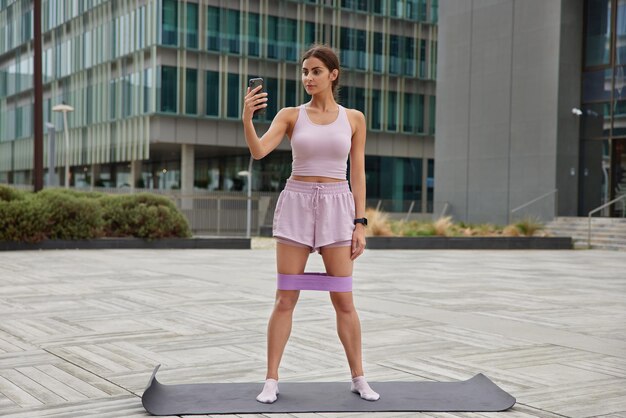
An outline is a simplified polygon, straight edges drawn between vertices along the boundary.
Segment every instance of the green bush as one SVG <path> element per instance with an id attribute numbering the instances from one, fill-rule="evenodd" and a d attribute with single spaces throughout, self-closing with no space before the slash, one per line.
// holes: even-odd
<path id="1" fill-rule="evenodd" d="M 172 237 L 190 237 L 191 233 L 187 221 L 171 200 L 166 197 L 144 193 L 133 195 L 109 196 L 103 199 L 103 215 L 105 235 L 119 237 L 132 236 L 150 239 Z"/>
<path id="2" fill-rule="evenodd" d="M 80 192 L 64 189 L 47 189 L 35 194 L 30 192 L 21 192 L 6 186 L 0 186 L 0 240 L 31 242 L 38 242 L 47 239 L 87 239 L 105 236 L 112 237 L 136 237 L 152 239 L 172 237 L 190 237 L 191 233 L 187 221 L 169 198 L 145 193 L 133 195 L 108 195 L 100 193 Z"/>
<path id="3" fill-rule="evenodd" d="M 38 242 L 46 238 L 46 224 L 45 219 L 41 214 L 43 210 L 42 202 L 34 199 L 18 199 L 7 202 L 0 201 L 0 240 L 7 241 Z"/>
<path id="4" fill-rule="evenodd" d="M 11 201 L 24 199 L 25 193 L 11 187 L 4 185 L 0 184 L 0 202 L 5 201 Z"/>
<path id="5" fill-rule="evenodd" d="M 69 193 L 65 190 L 46 190 L 34 195 L 33 199 L 41 202 L 41 206 L 42 210 L 41 215 L 45 223 L 45 236 L 49 239 L 86 239 L 98 237 L 102 235 L 103 220 L 102 219 L 102 208 L 98 200 L 84 196 L 79 193 Z"/>

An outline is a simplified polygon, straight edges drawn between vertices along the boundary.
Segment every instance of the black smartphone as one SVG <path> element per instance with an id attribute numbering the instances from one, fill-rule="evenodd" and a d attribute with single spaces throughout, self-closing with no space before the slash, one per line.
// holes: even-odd
<path id="1" fill-rule="evenodd" d="M 264 82 L 263 78 L 253 78 L 249 80 L 249 86 L 250 90 L 252 90 L 260 85 L 263 87 L 257 92 L 257 94 L 265 92 L 264 91 Z M 262 108 L 256 111 L 255 110 L 254 115 L 260 115 L 265 114 L 266 108 Z"/>

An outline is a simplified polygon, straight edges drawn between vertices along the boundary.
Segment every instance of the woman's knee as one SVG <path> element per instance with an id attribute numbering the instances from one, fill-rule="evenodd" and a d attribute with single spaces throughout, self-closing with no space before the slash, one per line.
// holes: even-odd
<path id="1" fill-rule="evenodd" d="M 276 297 L 275 304 L 275 310 L 282 312 L 290 312 L 294 310 L 298 299 L 298 294 L 295 290 L 295 294 L 291 294 L 288 290 L 288 293 L 283 292 L 279 292 Z"/>
<path id="2" fill-rule="evenodd" d="M 335 293 L 331 293 L 331 299 L 334 307 L 337 314 L 351 314 L 356 312 L 351 292 L 340 292 Z"/>

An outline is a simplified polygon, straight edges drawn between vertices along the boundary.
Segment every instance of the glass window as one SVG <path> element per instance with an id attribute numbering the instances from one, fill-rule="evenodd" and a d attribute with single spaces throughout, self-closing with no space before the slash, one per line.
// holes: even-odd
<path id="1" fill-rule="evenodd" d="M 383 51 L 384 41 L 383 34 L 375 31 L 373 42 L 373 70 L 377 72 L 382 72 L 384 68 L 384 60 Z"/>
<path id="2" fill-rule="evenodd" d="M 341 63 L 344 68 L 351 68 L 355 67 L 355 60 L 353 48 L 354 43 L 353 39 L 354 35 L 354 29 L 342 27 L 340 29 L 340 41 L 341 59 Z"/>
<path id="3" fill-rule="evenodd" d="M 417 132 L 420 133 L 425 133 L 424 120 L 424 112 L 425 102 L 424 95 L 419 94 L 417 97 Z"/>
<path id="4" fill-rule="evenodd" d="M 397 17 L 399 18 L 403 16 L 403 14 L 402 1 L 394 0 L 390 0 L 389 16 L 393 17 Z"/>
<path id="5" fill-rule="evenodd" d="M 365 113 L 365 101 L 366 103 L 365 96 L 365 89 L 363 88 L 354 88 L 354 97 L 353 108 Z"/>
<path id="6" fill-rule="evenodd" d="M 356 30 L 356 68 L 362 70 L 367 70 L 367 65 L 368 57 L 366 45 L 367 33 L 363 30 Z"/>
<path id="7" fill-rule="evenodd" d="M 278 41 L 278 17 L 269 15 L 267 18 L 267 54 L 268 58 L 272 58 L 276 59 L 279 58 Z"/>
<path id="8" fill-rule="evenodd" d="M 408 133 L 413 133 L 415 130 L 415 125 L 416 117 L 415 119 L 416 111 L 416 95 L 411 93 L 404 93 L 404 101 L 403 124 L 403 132 Z"/>
<path id="9" fill-rule="evenodd" d="M 306 21 L 308 22 L 305 22 L 305 36 L 304 34 L 305 42 L 305 48 L 307 48 L 316 41 L 315 28 L 315 23 Z"/>
<path id="10" fill-rule="evenodd" d="M 612 137 L 620 136 L 626 136 L 626 100 L 620 100 L 616 101 L 614 106 Z"/>
<path id="11" fill-rule="evenodd" d="M 160 111 L 165 112 L 171 112 L 175 113 L 177 110 L 177 67 L 163 66 L 161 69 L 161 80 L 160 93 L 161 102 Z"/>
<path id="12" fill-rule="evenodd" d="M 121 79 L 122 83 L 122 116 L 127 117 L 131 116 L 132 109 L 131 84 L 131 80 L 130 75 L 126 75 Z M 174 110 L 175 112 L 175 107 Z"/>
<path id="13" fill-rule="evenodd" d="M 372 92 L 371 119 L 371 130 L 381 130 L 382 113 L 381 91 L 373 88 Z"/>
<path id="14" fill-rule="evenodd" d="M 370 1 L 369 10 L 376 14 L 384 14 L 386 11 L 386 5 L 387 1 L 385 0 L 368 0 Z"/>
<path id="15" fill-rule="evenodd" d="M 117 102 L 116 85 L 117 83 L 115 79 L 109 81 L 109 119 L 112 120 L 116 119 L 117 115 L 116 116 L 117 106 Z"/>
<path id="16" fill-rule="evenodd" d="M 394 35 L 390 35 L 390 39 L 389 46 L 390 44 L 389 57 L 389 72 L 392 74 L 399 74 L 401 70 L 401 64 L 402 60 L 401 55 L 401 37 Z"/>
<path id="17" fill-rule="evenodd" d="M 278 80 L 275 78 L 265 78 L 266 86 L 266 90 L 268 94 L 269 99 L 267 103 L 266 113 L 265 118 L 269 120 L 273 119 L 277 113 L 278 109 L 278 103 L 279 99 L 278 94 Z"/>
<path id="18" fill-rule="evenodd" d="M 285 83 L 285 106 L 288 107 L 294 107 L 297 105 L 296 102 L 296 87 L 297 85 L 296 80 L 286 80 Z"/>
<path id="19" fill-rule="evenodd" d="M 297 33 L 297 20 L 293 19 L 288 19 L 283 19 L 283 26 L 282 41 L 284 48 L 284 53 L 283 57 L 289 61 L 297 61 L 298 38 Z"/>
<path id="20" fill-rule="evenodd" d="M 248 55 L 253 56 L 260 56 L 260 41 L 259 37 L 260 29 L 260 18 L 259 14 L 253 13 L 248 14 Z"/>
<path id="21" fill-rule="evenodd" d="M 187 18 L 186 32 L 187 38 L 186 40 L 188 48 L 198 48 L 198 4 L 194 3 L 186 3 L 187 14 L 186 18 Z"/>
<path id="22" fill-rule="evenodd" d="M 625 46 L 626 38 L 626 0 L 618 0 L 617 10 L 616 35 L 616 60 L 615 64 L 618 65 L 626 64 L 626 44 Z"/>
<path id="23" fill-rule="evenodd" d="M 585 66 L 591 66 L 610 64 L 611 17 L 611 0 L 586 0 L 586 10 L 585 57 Z"/>
<path id="24" fill-rule="evenodd" d="M 148 112 L 152 111 L 151 99 L 152 83 L 152 70 L 153 69 L 149 68 L 144 70 L 144 78 L 143 82 L 144 82 L 143 88 L 144 102 L 144 113 L 148 113 Z"/>
<path id="25" fill-rule="evenodd" d="M 422 197 L 422 176 L 423 163 L 422 159 L 413 158 L 383 157 L 366 156 L 365 160 L 367 193 L 369 206 L 376 206 L 380 200 L 382 211 L 406 212 L 413 202 L 415 211 L 420 212 Z"/>
<path id="26" fill-rule="evenodd" d="M 22 107 L 18 107 L 17 106 L 15 115 L 16 131 L 15 138 L 19 138 L 22 137 L 22 129 L 23 125 L 22 120 L 22 112 L 23 108 Z"/>
<path id="27" fill-rule="evenodd" d="M 387 130 L 392 131 L 396 131 L 397 129 L 398 112 L 397 111 L 398 108 L 397 103 L 397 92 L 393 91 L 388 91 L 388 96 L 387 111 L 388 109 L 387 118 Z"/>
<path id="28" fill-rule="evenodd" d="M 185 110 L 186 114 L 197 114 L 197 69 L 188 68 L 186 71 L 186 91 Z"/>
<path id="29" fill-rule="evenodd" d="M 226 27 L 219 28 L 224 32 L 225 32 L 227 44 L 223 46 L 222 50 L 224 50 L 227 52 L 239 54 L 240 50 L 240 13 L 238 10 L 234 10 L 228 9 L 226 16 Z"/>
<path id="30" fill-rule="evenodd" d="M 237 118 L 240 117 L 239 110 L 240 96 L 239 75 L 232 73 L 228 73 L 227 98 L 227 117 Z"/>
<path id="31" fill-rule="evenodd" d="M 427 176 L 426 182 L 427 192 L 427 206 L 426 210 L 428 213 L 432 213 L 434 207 L 433 203 L 434 199 L 434 166 L 435 164 L 434 159 L 428 159 Z"/>
<path id="32" fill-rule="evenodd" d="M 404 17 L 407 19 L 416 20 L 417 14 L 417 9 L 416 5 L 418 1 L 419 0 L 405 0 L 403 1 L 405 10 L 404 11 Z M 403 7 L 402 3 L 397 7 Z"/>
<path id="33" fill-rule="evenodd" d="M 613 70 L 609 69 L 583 73 L 582 82 L 582 102 L 607 101 L 611 99 L 612 82 L 613 84 L 612 76 Z M 616 79 L 616 84 L 615 88 L 618 89 L 618 83 L 623 86 L 624 80 L 623 67 L 618 67 L 617 71 L 619 75 Z"/>
<path id="34" fill-rule="evenodd" d="M 206 101 L 206 115 L 213 116 L 219 116 L 219 95 L 220 90 L 219 73 L 214 71 L 206 71 L 206 95 L 205 93 Z"/>
<path id="35" fill-rule="evenodd" d="M 419 72 L 418 77 L 421 78 L 425 78 L 426 76 L 426 40 L 422 39 L 420 41 L 420 46 L 419 67 Z"/>
<path id="36" fill-rule="evenodd" d="M 431 8 L 430 19 L 433 23 L 437 23 L 438 21 L 438 0 L 431 0 Z"/>
<path id="37" fill-rule="evenodd" d="M 216 7 L 209 6 L 207 10 L 207 50 L 218 51 L 220 50 L 220 29 L 219 25 L 220 19 L 220 9 Z"/>
<path id="38" fill-rule="evenodd" d="M 340 86 L 339 93 L 339 101 L 343 106 L 347 108 L 351 108 L 353 107 L 352 103 L 353 97 L 352 88 L 348 86 Z"/>
<path id="39" fill-rule="evenodd" d="M 436 118 L 436 95 L 435 97 L 434 95 L 429 97 L 429 134 L 433 135 L 435 134 Z"/>
<path id="40" fill-rule="evenodd" d="M 178 29 L 177 25 L 178 19 L 177 6 L 178 4 L 177 0 L 162 0 L 162 44 L 167 45 L 177 45 L 177 33 Z"/>
<path id="41" fill-rule="evenodd" d="M 404 40 L 405 49 L 404 62 L 404 74 L 410 76 L 415 76 L 415 39 L 411 37 L 405 37 Z"/>

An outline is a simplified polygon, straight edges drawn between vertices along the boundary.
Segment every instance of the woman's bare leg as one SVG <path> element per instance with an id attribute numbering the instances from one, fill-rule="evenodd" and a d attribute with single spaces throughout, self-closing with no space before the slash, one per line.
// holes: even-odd
<path id="1" fill-rule="evenodd" d="M 290 335 L 292 324 L 292 317 L 299 295 L 299 291 L 295 290 L 277 290 L 274 308 L 269 321 L 267 339 L 267 374 L 266 378 L 278 380 L 278 370 L 285 347 Z M 310 251 L 308 248 L 288 245 L 281 243 L 277 243 L 277 272 L 283 274 L 303 274 Z"/>
<path id="2" fill-rule="evenodd" d="M 351 390 L 360 394 L 363 399 L 374 401 L 379 399 L 379 394 L 372 390 L 365 379 L 362 362 L 362 349 L 360 321 L 353 300 L 353 292 L 330 292 L 330 297 L 336 312 L 337 331 L 347 357 L 351 372 L 352 380 Z M 327 273 L 332 276 L 343 277 L 352 276 L 353 262 L 350 258 L 351 252 L 351 247 L 322 248 L 322 254 Z"/>
<path id="3" fill-rule="evenodd" d="M 352 292 L 330 292 L 331 300 L 336 312 L 337 330 L 340 340 L 344 348 L 348 361 L 352 376 L 354 377 L 363 375 L 361 348 L 361 334 L 360 321 L 356 309 L 354 305 Z M 350 259 L 351 250 L 350 247 L 333 247 L 322 249 L 322 255 L 326 270 L 328 275 L 341 277 L 352 276 L 353 263 Z"/>

